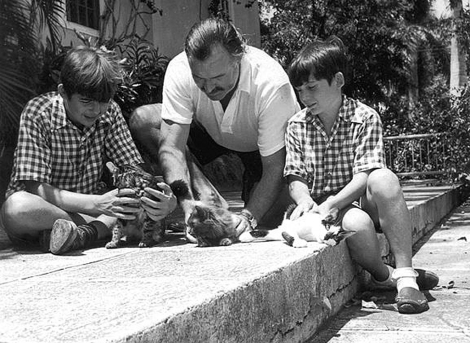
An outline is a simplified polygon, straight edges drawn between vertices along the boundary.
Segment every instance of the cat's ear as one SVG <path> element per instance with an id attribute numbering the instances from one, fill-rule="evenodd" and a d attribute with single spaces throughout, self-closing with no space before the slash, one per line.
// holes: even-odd
<path id="1" fill-rule="evenodd" d="M 345 239 L 351 236 L 357 232 L 355 231 L 345 230 L 341 228 L 339 231 L 338 235 L 340 239 L 341 240 Z"/>
<path id="2" fill-rule="evenodd" d="M 324 238 L 324 241 L 329 245 L 335 245 L 337 244 L 348 237 L 353 235 L 356 232 L 354 231 L 345 230 L 341 227 L 337 226 L 331 226 L 328 230 Z"/>

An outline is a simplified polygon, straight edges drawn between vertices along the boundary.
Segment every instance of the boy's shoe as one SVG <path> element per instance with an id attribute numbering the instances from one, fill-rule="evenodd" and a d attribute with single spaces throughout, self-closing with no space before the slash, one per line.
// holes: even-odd
<path id="1" fill-rule="evenodd" d="M 414 269 L 417 273 L 416 282 L 420 290 L 430 290 L 437 286 L 439 282 L 439 277 L 433 272 L 421 269 Z M 383 283 L 377 281 L 371 276 L 371 289 L 386 290 L 392 290 L 396 288 L 396 279 L 391 282 Z"/>
<path id="2" fill-rule="evenodd" d="M 428 302 L 426 298 L 422 292 L 415 289 L 411 287 L 405 287 L 396 295 L 397 306 L 399 313 L 408 314 L 415 314 L 423 312 L 429 310 Z"/>
<path id="3" fill-rule="evenodd" d="M 415 269 L 415 270 L 418 274 L 417 278 L 416 279 L 417 285 L 419 286 L 420 290 L 430 290 L 437 286 L 439 282 L 439 278 L 438 275 L 430 271 L 425 270 L 421 269 Z"/>
<path id="4" fill-rule="evenodd" d="M 97 239 L 98 234 L 96 228 L 90 225 L 85 224 L 77 227 L 74 222 L 63 219 L 57 219 L 53 225 L 52 232 L 51 232 L 49 249 L 52 254 L 60 255 L 74 250 L 83 249 L 89 245 L 89 244 Z"/>

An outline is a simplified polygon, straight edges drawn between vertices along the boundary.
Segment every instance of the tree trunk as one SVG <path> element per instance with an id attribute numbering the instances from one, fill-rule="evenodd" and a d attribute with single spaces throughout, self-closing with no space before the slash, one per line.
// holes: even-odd
<path id="1" fill-rule="evenodd" d="M 452 94 L 456 95 L 460 95 L 461 88 L 467 84 L 466 63 L 466 52 L 461 49 L 458 39 L 457 35 L 457 31 L 455 28 L 455 22 L 461 17 L 462 7 L 462 1 L 460 0 L 458 1 L 451 1 L 452 9 L 452 14 L 454 21 L 454 30 L 455 34 L 451 37 L 451 55 L 450 78 L 450 90 Z"/>

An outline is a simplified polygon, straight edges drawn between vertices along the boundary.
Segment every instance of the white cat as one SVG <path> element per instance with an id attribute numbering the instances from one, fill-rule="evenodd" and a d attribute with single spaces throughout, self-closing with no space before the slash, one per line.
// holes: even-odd
<path id="1" fill-rule="evenodd" d="M 351 236 L 354 232 L 344 230 L 341 226 L 332 225 L 337 216 L 338 210 L 332 210 L 326 218 L 322 218 L 320 214 L 315 212 L 309 212 L 305 213 L 300 217 L 294 220 L 288 219 L 294 208 L 289 208 L 285 215 L 283 221 L 279 227 L 271 230 L 257 229 L 241 234 L 239 240 L 244 243 L 256 241 L 280 241 L 284 240 L 291 246 L 298 248 L 307 247 L 307 242 L 317 242 L 326 244 L 332 246 L 336 245 L 345 238 Z"/>

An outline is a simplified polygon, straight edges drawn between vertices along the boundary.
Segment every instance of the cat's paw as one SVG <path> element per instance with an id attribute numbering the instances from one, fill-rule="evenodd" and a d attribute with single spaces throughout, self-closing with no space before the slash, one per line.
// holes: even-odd
<path id="1" fill-rule="evenodd" d="M 303 248 L 307 247 L 307 241 L 299 238 L 293 241 L 292 246 L 295 248 Z"/>
<path id="2" fill-rule="evenodd" d="M 111 241 L 109 242 L 105 245 L 106 250 L 107 249 L 114 249 L 119 247 L 119 246 L 118 242 L 112 241 Z"/>
<path id="3" fill-rule="evenodd" d="M 222 246 L 227 246 L 232 245 L 233 242 L 232 241 L 230 238 L 224 238 L 220 240 L 219 245 Z"/>
<path id="4" fill-rule="evenodd" d="M 145 248 L 149 247 L 148 248 L 152 247 L 157 243 L 153 242 L 139 242 L 138 247 L 141 248 Z"/>

